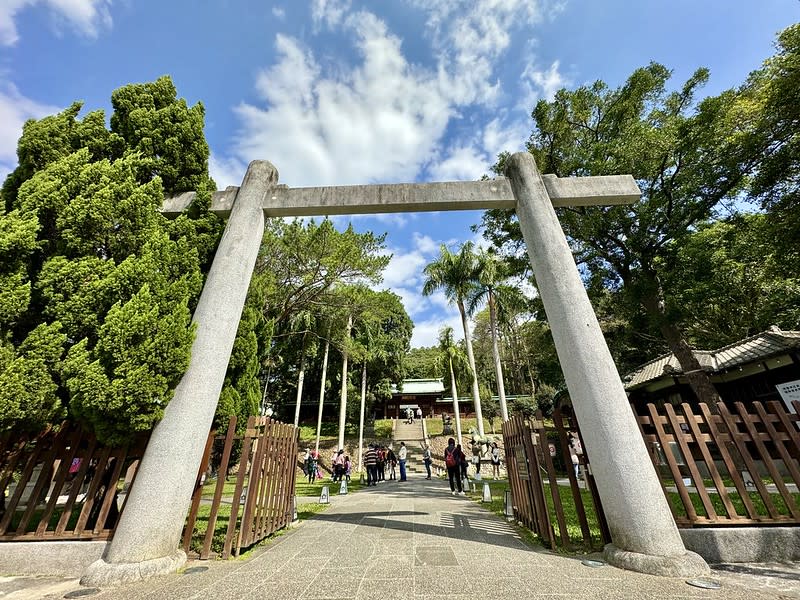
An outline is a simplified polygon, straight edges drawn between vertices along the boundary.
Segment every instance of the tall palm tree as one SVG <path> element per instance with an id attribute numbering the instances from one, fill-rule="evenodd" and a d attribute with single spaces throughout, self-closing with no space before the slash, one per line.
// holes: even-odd
<path id="1" fill-rule="evenodd" d="M 451 253 L 445 245 L 441 245 L 439 258 L 426 266 L 424 272 L 427 278 L 423 286 L 422 294 L 428 296 L 440 289 L 444 292 L 449 301 L 456 304 L 459 310 L 464 331 L 467 355 L 472 373 L 473 397 L 479 435 L 484 436 L 484 430 L 479 390 L 472 344 L 471 332 L 467 318 L 465 303 L 466 299 L 470 296 L 476 275 L 477 267 L 477 259 L 471 242 L 465 242 L 456 254 Z"/>
<path id="2" fill-rule="evenodd" d="M 477 268 L 475 282 L 468 300 L 467 309 L 470 316 L 474 314 L 478 307 L 485 302 L 489 309 L 492 349 L 501 414 L 503 422 L 508 421 L 508 413 L 505 392 L 505 386 L 498 344 L 498 336 L 499 332 L 498 319 L 504 308 L 515 308 L 524 302 L 522 295 L 516 288 L 502 284 L 508 277 L 507 265 L 496 255 L 481 249 L 477 256 Z"/>
<path id="3" fill-rule="evenodd" d="M 453 409 L 455 417 L 456 436 L 459 444 L 463 445 L 460 415 L 456 378 L 456 369 L 468 369 L 468 364 L 464 355 L 461 349 L 455 341 L 453 329 L 448 326 L 441 329 L 439 333 L 439 349 L 441 353 L 437 360 L 437 364 L 441 360 L 442 366 L 446 365 L 449 371 L 451 387 L 451 392 L 453 400 Z"/>

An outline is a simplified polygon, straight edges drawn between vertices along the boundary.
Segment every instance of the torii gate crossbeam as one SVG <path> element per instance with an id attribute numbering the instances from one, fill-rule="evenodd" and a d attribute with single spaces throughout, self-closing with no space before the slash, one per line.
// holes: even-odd
<path id="1" fill-rule="evenodd" d="M 187 558 L 178 547 L 205 441 L 214 415 L 262 237 L 265 216 L 290 216 L 499 208 L 515 208 L 573 404 L 582 431 L 613 540 L 604 553 L 612 564 L 647 573 L 675 576 L 696 576 L 710 571 L 701 556 L 685 550 L 628 402 L 621 382 L 552 205 L 610 204 L 636 201 L 640 192 L 631 176 L 594 177 L 562 179 L 541 176 L 530 153 L 517 153 L 508 160 L 508 179 L 479 182 L 328 187 L 291 189 L 277 184 L 278 172 L 268 161 L 251 162 L 241 187 L 215 193 L 211 210 L 230 215 L 192 321 L 198 325 L 189 366 L 151 437 L 113 539 L 101 559 L 89 566 L 82 579 L 83 585 L 113 585 L 177 570 Z M 190 192 L 165 203 L 164 214 L 177 213 L 192 200 Z"/>
<path id="2" fill-rule="evenodd" d="M 499 178 L 483 181 L 387 184 L 290 188 L 280 185 L 275 187 L 263 199 L 261 204 L 266 217 L 310 216 L 465 210 L 515 209 L 516 201 L 508 179 Z M 559 178 L 553 175 L 544 175 L 542 179 L 553 207 L 628 204 L 639 200 L 640 190 L 631 175 L 601 176 L 586 178 Z M 219 216 L 228 218 L 239 188 L 232 186 L 213 194 L 210 210 Z M 194 200 L 195 192 L 187 192 L 166 200 L 161 212 L 167 216 L 177 216 Z"/>

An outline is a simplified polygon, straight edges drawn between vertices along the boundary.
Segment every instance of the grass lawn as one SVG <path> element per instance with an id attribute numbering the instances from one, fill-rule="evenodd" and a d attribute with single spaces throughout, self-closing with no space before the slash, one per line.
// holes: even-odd
<path id="1" fill-rule="evenodd" d="M 443 423 L 441 417 L 435 418 L 426 418 L 426 425 L 429 437 L 438 436 L 442 435 L 443 427 Z M 473 418 L 461 418 L 462 436 L 468 436 L 470 428 L 477 428 L 477 419 Z M 493 420 L 496 434 L 492 434 L 491 422 L 487 419 L 483 419 L 485 433 L 491 435 L 501 435 L 501 420 L 497 418 Z M 455 421 L 453 418 L 452 423 L 453 428 L 455 431 Z"/>
<path id="2" fill-rule="evenodd" d="M 383 419 L 374 421 L 374 435 L 370 434 L 369 439 L 390 439 L 392 435 L 392 419 Z M 329 421 L 331 422 L 322 422 L 320 430 L 320 441 L 334 441 L 338 440 L 338 422 Z M 301 445 L 310 443 L 316 441 L 316 425 L 308 425 L 300 424 L 300 441 Z M 353 423 L 347 423 L 345 430 L 345 439 L 358 443 L 358 425 Z"/>
<path id="3" fill-rule="evenodd" d="M 306 480 L 297 479 L 295 486 L 295 492 L 297 496 L 312 497 L 319 497 L 323 486 L 328 486 L 330 495 L 338 495 L 340 487 L 339 482 L 331 482 L 330 478 L 327 477 L 308 484 Z M 347 485 L 348 493 L 360 490 L 366 486 L 359 482 L 358 474 L 355 474 Z"/>
<path id="4" fill-rule="evenodd" d="M 676 492 L 669 492 L 668 497 L 674 515 L 681 517 L 687 517 L 687 512 L 680 495 Z M 729 492 L 728 496 L 737 515 L 743 517 L 749 517 L 742 498 L 738 492 Z M 757 514 L 765 516 L 769 514 L 762 498 L 758 492 L 754 491 L 748 493 Z M 790 512 L 781 494 L 774 493 L 769 495 L 778 513 L 783 516 L 788 516 Z M 724 517 L 728 514 L 719 494 L 709 494 L 709 498 L 718 516 Z M 707 512 L 698 493 L 690 493 L 690 499 L 697 515 L 707 517 Z M 800 507 L 800 493 L 792 494 L 796 506 Z"/>
<path id="5" fill-rule="evenodd" d="M 483 483 L 489 483 L 492 497 L 492 503 L 481 503 L 485 508 L 505 519 L 504 506 L 505 491 L 509 489 L 509 484 L 507 480 L 485 480 L 476 485 L 476 491 L 467 493 L 469 497 L 480 503 L 482 499 Z M 583 538 L 573 498 L 568 488 L 560 487 L 559 489 L 570 541 L 576 549 L 583 547 Z M 599 526 L 595 515 L 591 508 L 591 498 L 588 490 L 581 490 L 583 502 L 587 513 L 587 519 L 592 539 L 592 550 L 602 549 L 602 544 Z M 560 543 L 560 533 L 549 485 L 545 484 L 544 489 L 550 517 L 558 542 Z M 524 527 L 516 525 L 517 530 L 523 533 L 523 538 L 527 543 L 539 546 L 545 545 L 540 536 Z M 557 546 L 556 550 L 564 550 Z"/>

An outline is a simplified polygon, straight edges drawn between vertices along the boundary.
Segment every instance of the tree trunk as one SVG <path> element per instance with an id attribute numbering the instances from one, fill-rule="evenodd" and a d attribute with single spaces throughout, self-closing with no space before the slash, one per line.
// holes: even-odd
<path id="1" fill-rule="evenodd" d="M 525 361 L 530 385 L 530 396 L 532 400 L 535 400 L 536 394 L 536 384 L 534 376 L 534 371 L 530 359 L 530 352 L 525 341 L 524 336 L 520 336 L 519 338 L 515 338 L 515 341 L 519 341 L 522 347 L 522 353 L 525 357 Z"/>
<path id="2" fill-rule="evenodd" d="M 365 412 L 365 404 L 367 373 L 367 364 L 365 359 L 362 368 L 361 391 L 360 418 L 359 425 L 358 467 L 359 474 L 362 472 L 362 461 L 363 439 Z"/>
<path id="3" fill-rule="evenodd" d="M 329 329 L 325 344 L 325 345 L 319 398 L 318 419 L 317 424 L 315 450 L 318 455 L 321 430 L 321 425 L 323 413 L 323 407 L 327 369 L 329 354 L 330 340 L 330 331 Z"/>
<path id="4" fill-rule="evenodd" d="M 490 324 L 492 336 L 492 346 L 494 363 L 497 382 L 497 387 L 501 413 L 502 422 L 508 421 L 508 413 L 506 401 L 503 373 L 498 346 L 498 337 L 496 307 L 494 297 L 490 292 L 488 301 L 490 312 Z M 494 434 L 493 418 L 490 425 Z"/>
<path id="5" fill-rule="evenodd" d="M 306 356 L 305 357 L 307 332 L 304 332 L 301 347 L 301 356 L 299 368 L 298 381 L 297 386 L 296 405 L 294 419 L 294 426 L 298 427 L 299 423 L 299 419 L 305 372 Z"/>
<path id="6" fill-rule="evenodd" d="M 353 322 L 352 315 L 349 315 L 347 324 L 343 341 L 344 342 L 342 370 L 340 404 L 339 424 L 338 441 L 338 449 L 344 449 L 344 440 L 346 421 L 347 395 L 348 354 L 347 344 L 349 340 Z"/>
<path id="7" fill-rule="evenodd" d="M 469 364 L 472 371 L 472 381 L 474 405 L 477 422 L 477 427 L 478 433 L 482 438 L 484 435 L 484 431 L 479 388 L 473 351 L 472 346 L 471 332 L 468 323 L 463 301 L 459 299 L 458 304 L 465 336 L 465 342 Z"/>
<path id="8" fill-rule="evenodd" d="M 453 367 L 452 357 L 448 357 L 449 361 L 449 365 L 451 382 L 451 391 L 453 399 L 453 406 L 456 430 L 456 434 L 458 442 L 463 447 L 460 414 L 460 410 L 455 375 Z"/>
<path id="9" fill-rule="evenodd" d="M 652 276 L 654 293 L 645 296 L 642 300 L 642 304 L 649 315 L 657 324 L 671 351 L 675 356 L 692 390 L 699 401 L 708 405 L 712 410 L 716 411 L 716 405 L 721 399 L 709 376 L 702 368 L 694 353 L 678 328 L 667 319 L 666 308 L 662 289 L 657 277 Z"/>

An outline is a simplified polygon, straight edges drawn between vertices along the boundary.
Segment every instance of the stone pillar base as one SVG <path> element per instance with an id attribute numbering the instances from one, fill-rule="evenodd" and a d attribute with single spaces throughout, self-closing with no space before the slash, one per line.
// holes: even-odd
<path id="1" fill-rule="evenodd" d="M 710 574 L 710 568 L 703 558 L 695 552 L 687 551 L 683 554 L 675 556 L 657 556 L 622 550 L 609 543 L 604 549 L 603 554 L 607 562 L 615 567 L 647 574 L 670 577 L 693 577 L 704 576 Z"/>
<path id="2" fill-rule="evenodd" d="M 177 550 L 174 554 L 167 556 L 135 563 L 110 563 L 101 558 L 89 565 L 80 580 L 80 585 L 92 587 L 106 587 L 135 582 L 157 576 L 176 572 L 187 561 L 187 554 L 182 550 Z"/>

